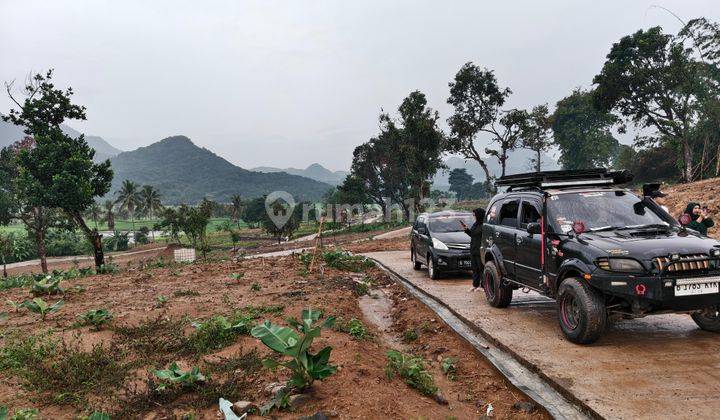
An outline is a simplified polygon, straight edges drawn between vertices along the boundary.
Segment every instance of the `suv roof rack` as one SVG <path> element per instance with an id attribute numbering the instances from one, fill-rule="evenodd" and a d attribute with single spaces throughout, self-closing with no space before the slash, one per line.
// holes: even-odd
<path id="1" fill-rule="evenodd" d="M 593 169 L 573 170 L 566 170 L 546 171 L 509 175 L 504 176 L 498 179 L 495 185 L 509 187 L 508 191 L 520 188 L 538 188 L 540 189 L 585 186 L 604 186 L 621 184 L 629 182 L 633 179 L 633 175 L 628 171 L 610 171 L 605 168 L 591 168 Z"/>

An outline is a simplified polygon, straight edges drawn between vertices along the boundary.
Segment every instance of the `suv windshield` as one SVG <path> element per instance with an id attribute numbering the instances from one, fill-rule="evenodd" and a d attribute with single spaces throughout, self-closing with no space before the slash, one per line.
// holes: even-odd
<path id="1" fill-rule="evenodd" d="M 429 219 L 429 230 L 436 233 L 457 232 L 464 231 L 459 221 L 463 221 L 467 226 L 471 226 L 474 222 L 474 217 L 471 215 L 466 215 L 464 216 L 446 216 L 434 217 Z"/>
<path id="2" fill-rule="evenodd" d="M 644 206 L 636 205 L 642 201 L 635 195 L 622 191 L 594 191 L 592 192 L 570 193 L 551 196 L 548 201 L 548 214 L 550 222 L 556 231 L 566 233 L 572 230 L 572 226 L 575 221 L 582 221 L 588 231 L 594 231 L 630 228 L 637 228 L 645 226 L 669 225 L 652 210 Z"/>

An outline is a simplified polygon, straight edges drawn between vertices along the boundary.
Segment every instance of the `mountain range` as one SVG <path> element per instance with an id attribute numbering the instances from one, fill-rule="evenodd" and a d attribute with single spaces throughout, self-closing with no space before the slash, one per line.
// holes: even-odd
<path id="1" fill-rule="evenodd" d="M 85 139 L 90 147 L 95 149 L 96 153 L 95 158 L 97 162 L 106 160 L 122 152 L 122 151 L 114 147 L 102 138 L 98 136 L 85 135 Z M 0 148 L 8 146 L 25 137 L 23 130 L 17 126 L 0 120 Z M 61 128 L 65 134 L 75 138 L 82 134 L 69 126 L 62 124 Z"/>
<path id="2" fill-rule="evenodd" d="M 280 168 L 263 166 L 250 169 L 249 170 L 266 173 L 272 173 L 283 172 L 294 175 L 302 176 L 332 185 L 336 186 L 342 184 L 349 172 L 345 171 L 332 171 L 327 169 L 318 163 L 314 163 L 304 169 L 290 168 Z"/>
<path id="3" fill-rule="evenodd" d="M 164 204 L 196 203 L 205 197 L 220 202 L 230 202 L 232 195 L 239 194 L 244 198 L 258 197 L 273 191 L 287 191 L 299 200 L 317 200 L 332 187 L 328 184 L 303 177 L 280 172 L 276 173 L 265 173 L 246 170 L 236 166 L 207 149 L 196 146 L 190 139 L 184 136 L 173 136 L 130 152 L 122 152 L 111 159 L 113 169 L 115 173 L 111 192 L 117 191 L 124 180 L 129 179 L 142 185 L 147 184 L 156 187 L 161 192 Z"/>

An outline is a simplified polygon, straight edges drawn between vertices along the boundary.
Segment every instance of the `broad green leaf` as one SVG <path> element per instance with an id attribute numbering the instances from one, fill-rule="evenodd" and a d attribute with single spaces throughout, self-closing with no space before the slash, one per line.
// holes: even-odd
<path id="1" fill-rule="evenodd" d="M 262 365 L 266 368 L 270 369 L 274 369 L 281 365 L 276 361 L 272 359 L 265 359 L 262 361 Z"/>
<path id="2" fill-rule="evenodd" d="M 56 303 L 49 307 L 48 312 L 55 312 L 59 310 L 64 304 L 64 300 L 60 300 L 56 302 Z"/>
<path id="3" fill-rule="evenodd" d="M 284 354 L 298 342 L 299 338 L 296 332 L 287 327 L 282 327 L 272 324 L 268 320 L 252 329 L 251 334 L 254 337 L 259 339 L 267 346 L 273 350 Z"/>
<path id="4" fill-rule="evenodd" d="M 96 412 L 98 411 L 94 412 L 88 417 L 88 420 L 110 420 L 110 416 L 102 412 Z"/>
<path id="5" fill-rule="evenodd" d="M 8 410 L 6 407 L 2 406 L 0 406 L 0 420 L 6 420 L 8 416 Z"/>

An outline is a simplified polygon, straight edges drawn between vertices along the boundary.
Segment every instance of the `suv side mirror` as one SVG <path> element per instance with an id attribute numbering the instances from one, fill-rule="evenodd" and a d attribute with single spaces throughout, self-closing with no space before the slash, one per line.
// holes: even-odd
<path id="1" fill-rule="evenodd" d="M 427 228 L 420 226 L 422 227 L 418 227 L 417 232 L 422 235 L 427 235 L 428 231 L 427 232 Z"/>
<path id="2" fill-rule="evenodd" d="M 541 227 L 539 223 L 536 223 L 532 222 L 534 223 L 528 223 L 526 228 L 527 232 L 531 235 L 536 234 L 540 234 L 541 232 Z"/>

